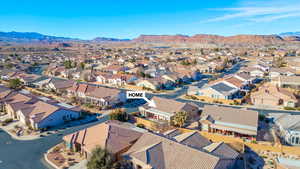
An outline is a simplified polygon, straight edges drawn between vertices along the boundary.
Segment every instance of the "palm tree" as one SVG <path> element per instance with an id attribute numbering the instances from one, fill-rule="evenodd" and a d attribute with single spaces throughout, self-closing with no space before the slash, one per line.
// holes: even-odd
<path id="1" fill-rule="evenodd" d="M 92 155 L 90 159 L 87 164 L 87 168 L 90 169 L 111 169 L 112 167 L 114 162 L 110 153 L 106 150 L 99 147 L 98 147 L 93 150 Z"/>
<path id="2" fill-rule="evenodd" d="M 173 119 L 173 123 L 175 126 L 182 127 L 185 123 L 187 119 L 187 113 L 185 112 L 180 112 L 176 113 Z"/>

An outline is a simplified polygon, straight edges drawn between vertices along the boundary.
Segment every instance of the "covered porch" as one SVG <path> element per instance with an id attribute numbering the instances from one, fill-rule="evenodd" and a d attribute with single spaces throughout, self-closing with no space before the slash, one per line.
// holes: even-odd
<path id="1" fill-rule="evenodd" d="M 209 132 L 223 135 L 236 137 L 241 138 L 245 138 L 249 140 L 256 140 L 256 135 L 248 134 L 247 134 L 243 132 L 239 132 L 231 130 L 226 129 L 214 128 L 209 128 Z"/>

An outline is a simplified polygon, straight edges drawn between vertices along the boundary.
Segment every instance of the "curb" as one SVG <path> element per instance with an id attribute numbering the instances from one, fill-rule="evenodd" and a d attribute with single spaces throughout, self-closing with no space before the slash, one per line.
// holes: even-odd
<path id="1" fill-rule="evenodd" d="M 48 159 L 47 155 L 51 152 L 52 149 L 58 145 L 59 144 L 56 145 L 51 148 L 45 153 L 44 154 L 44 158 L 47 163 L 52 167 L 56 169 L 61 169 L 61 168 L 57 166 L 52 162 Z"/>

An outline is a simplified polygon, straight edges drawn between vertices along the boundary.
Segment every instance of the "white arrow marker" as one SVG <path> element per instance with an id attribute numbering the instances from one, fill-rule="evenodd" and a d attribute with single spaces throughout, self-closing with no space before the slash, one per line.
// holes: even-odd
<path id="1" fill-rule="evenodd" d="M 143 91 L 127 91 L 126 94 L 127 99 L 144 99 L 147 103 L 148 101 L 148 106 L 152 107 L 156 107 L 156 105 L 154 101 L 155 100 L 149 100 L 146 96 L 145 92 Z"/>

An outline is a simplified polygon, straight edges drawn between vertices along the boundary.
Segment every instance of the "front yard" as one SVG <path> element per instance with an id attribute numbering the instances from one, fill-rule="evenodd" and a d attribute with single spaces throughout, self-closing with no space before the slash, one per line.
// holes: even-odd
<path id="1" fill-rule="evenodd" d="M 84 157 L 79 154 L 81 153 L 74 152 L 70 150 L 67 149 L 64 143 L 61 143 L 50 149 L 46 155 L 47 160 L 50 161 L 51 164 L 57 166 L 55 167 L 66 169 L 81 162 L 83 159 L 84 161 Z"/>

